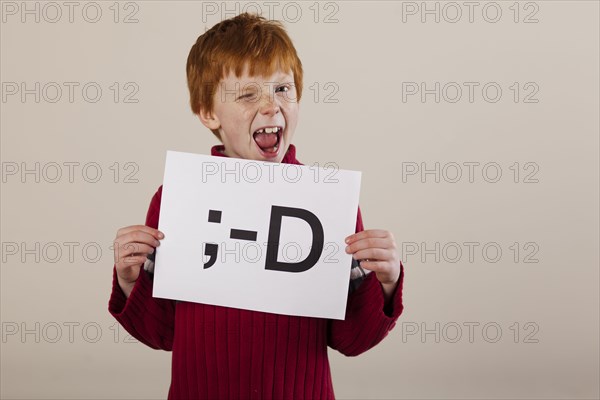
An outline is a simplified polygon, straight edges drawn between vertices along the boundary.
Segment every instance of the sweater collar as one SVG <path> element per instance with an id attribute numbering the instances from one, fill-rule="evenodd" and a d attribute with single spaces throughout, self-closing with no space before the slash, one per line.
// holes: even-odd
<path id="1" fill-rule="evenodd" d="M 291 143 L 288 149 L 281 162 L 282 163 L 291 164 L 302 165 L 296 158 L 296 147 Z M 216 145 L 211 148 L 211 155 L 213 156 L 228 157 L 224 153 L 224 149 L 225 149 L 224 145 Z"/>

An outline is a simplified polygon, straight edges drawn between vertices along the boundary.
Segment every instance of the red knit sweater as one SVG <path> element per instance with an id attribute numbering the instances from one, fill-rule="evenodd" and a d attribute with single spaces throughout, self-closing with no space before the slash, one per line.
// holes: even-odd
<path id="1" fill-rule="evenodd" d="M 333 320 L 275 314 L 180 301 L 152 298 L 152 276 L 142 270 L 128 299 L 119 287 L 113 268 L 113 285 L 108 310 L 131 335 L 152 348 L 172 351 L 172 378 L 168 399 L 334 399 L 334 394 L 327 352 L 328 346 L 348 356 L 356 356 L 378 344 L 394 326 L 403 309 L 402 300 L 403 267 L 401 263 L 400 280 L 388 307 L 384 308 L 383 290 L 374 273 L 368 275 L 358 289 L 349 295 L 345 320 Z M 162 185 L 153 197 L 147 214 L 146 226 L 158 228 Z M 300 164 L 295 157 L 295 147 L 291 145 L 282 162 Z M 222 156 L 222 146 L 213 146 L 211 153 L 215 156 Z M 364 230 L 359 209 L 356 231 Z"/>

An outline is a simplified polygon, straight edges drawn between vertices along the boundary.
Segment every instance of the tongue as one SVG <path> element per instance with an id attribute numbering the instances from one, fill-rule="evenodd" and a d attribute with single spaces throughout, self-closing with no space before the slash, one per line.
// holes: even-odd
<path id="1" fill-rule="evenodd" d="M 262 132 L 264 133 L 259 133 L 254 135 L 254 138 L 257 143 L 262 149 L 274 147 L 277 143 L 277 134 L 273 133 L 266 133 Z"/>

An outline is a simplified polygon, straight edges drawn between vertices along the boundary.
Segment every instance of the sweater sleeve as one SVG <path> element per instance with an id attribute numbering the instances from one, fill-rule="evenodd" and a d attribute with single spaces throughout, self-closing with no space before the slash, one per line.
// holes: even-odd
<path id="1" fill-rule="evenodd" d="M 328 341 L 329 346 L 347 356 L 356 356 L 372 348 L 384 339 L 396 323 L 403 310 L 402 291 L 404 276 L 404 267 L 400 261 L 400 274 L 397 286 L 388 305 L 384 308 L 384 298 L 383 289 L 375 273 L 369 273 L 360 286 L 348 296 L 345 320 L 329 320 Z M 363 231 L 362 220 L 359 208 L 358 212 L 356 232 Z"/>
<path id="2" fill-rule="evenodd" d="M 171 300 L 152 297 L 152 276 L 144 270 L 142 264 L 139 276 L 129 297 L 125 296 L 117 281 L 116 269 L 113 265 L 112 293 L 109 302 L 109 311 L 126 331 L 141 342 L 155 349 L 172 350 L 174 331 L 175 301 Z M 146 225 L 154 228 L 158 227 L 162 189 L 162 185 L 152 199 L 146 218 Z"/>

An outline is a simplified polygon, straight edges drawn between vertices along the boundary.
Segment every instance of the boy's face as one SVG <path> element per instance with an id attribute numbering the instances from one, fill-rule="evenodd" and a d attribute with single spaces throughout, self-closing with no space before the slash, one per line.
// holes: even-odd
<path id="1" fill-rule="evenodd" d="M 281 162 L 292 140 L 298 120 L 299 105 L 292 72 L 278 71 L 268 77 L 249 76 L 246 68 L 242 76 L 238 79 L 232 71 L 220 82 L 215 94 L 213 111 L 209 113 L 201 111 L 199 116 L 204 125 L 213 130 L 217 129 L 225 148 L 225 155 L 231 157 L 264 161 Z"/>

